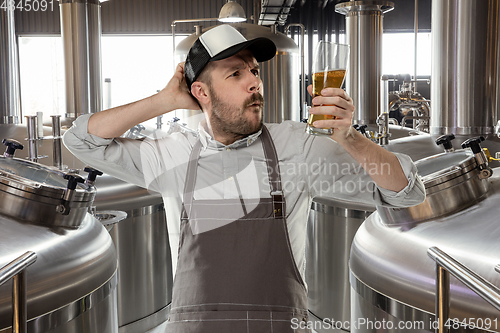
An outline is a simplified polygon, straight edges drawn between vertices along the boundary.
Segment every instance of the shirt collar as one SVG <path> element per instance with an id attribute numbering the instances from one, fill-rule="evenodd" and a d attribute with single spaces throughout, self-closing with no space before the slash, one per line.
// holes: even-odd
<path id="1" fill-rule="evenodd" d="M 217 150 L 235 149 L 238 148 L 247 147 L 254 143 L 262 133 L 262 128 L 257 132 L 247 136 L 234 142 L 229 145 L 225 145 L 222 143 L 214 139 L 208 132 L 206 128 L 206 120 L 204 120 L 199 123 L 198 127 L 199 137 L 203 147 L 203 149 L 208 149 L 206 148 Z"/>

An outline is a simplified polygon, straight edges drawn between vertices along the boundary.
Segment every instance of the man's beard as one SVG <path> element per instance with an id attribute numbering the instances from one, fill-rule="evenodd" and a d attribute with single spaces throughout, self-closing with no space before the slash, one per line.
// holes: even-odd
<path id="1" fill-rule="evenodd" d="M 213 130 L 217 130 L 231 136 L 236 139 L 242 138 L 258 131 L 262 128 L 263 122 L 262 112 L 264 105 L 264 99 L 260 93 L 255 93 L 246 100 L 238 110 L 238 112 L 234 112 L 234 108 L 221 100 L 212 88 L 210 92 L 212 100 L 212 114 L 210 119 L 210 123 Z M 260 122 L 256 123 L 247 120 L 245 115 L 248 111 L 247 108 L 255 102 L 260 102 L 260 105 L 257 110 L 252 112 L 260 112 Z M 255 105 L 253 108 L 257 108 Z"/>

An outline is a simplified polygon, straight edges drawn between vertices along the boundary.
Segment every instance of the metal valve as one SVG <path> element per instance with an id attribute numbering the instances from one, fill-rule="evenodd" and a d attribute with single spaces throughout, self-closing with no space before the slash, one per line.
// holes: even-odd
<path id="1" fill-rule="evenodd" d="M 356 129 L 356 130 L 364 135 L 366 135 L 366 130 L 367 126 L 366 124 L 364 125 L 360 125 L 356 124 L 352 126 Z"/>
<path id="2" fill-rule="evenodd" d="M 455 139 L 455 135 L 452 133 L 448 135 L 443 135 L 437 138 L 436 141 L 435 141 L 438 146 L 442 144 L 445 150 L 445 152 L 453 152 L 454 150 L 451 140 Z"/>
<path id="3" fill-rule="evenodd" d="M 5 151 L 3 156 L 6 157 L 13 157 L 17 149 L 23 150 L 24 146 L 19 142 L 13 139 L 3 139 L 2 143 L 7 147 L 6 151 Z"/>
<path id="4" fill-rule="evenodd" d="M 470 148 L 475 155 L 476 160 L 479 165 L 480 173 L 479 179 L 483 179 L 491 177 L 492 173 L 493 173 L 492 169 L 488 167 L 488 159 L 485 153 L 481 147 L 480 143 L 486 139 L 481 136 L 479 137 L 471 138 L 463 142 L 461 146 L 463 148 Z"/>
<path id="5" fill-rule="evenodd" d="M 88 176 L 85 182 L 85 184 L 89 185 L 89 186 L 94 184 L 97 177 L 103 175 L 103 172 L 100 171 L 96 169 L 89 167 L 85 167 L 83 171 L 88 172 Z"/>
<path id="6" fill-rule="evenodd" d="M 63 215 L 68 215 L 70 211 L 70 209 L 69 205 L 78 184 L 79 183 L 84 183 L 85 180 L 80 176 L 76 174 L 74 174 L 68 173 L 70 174 L 66 174 L 62 177 L 67 180 L 68 180 L 68 185 L 62 200 L 62 204 L 61 204 L 56 207 L 56 211 L 62 214 Z"/>

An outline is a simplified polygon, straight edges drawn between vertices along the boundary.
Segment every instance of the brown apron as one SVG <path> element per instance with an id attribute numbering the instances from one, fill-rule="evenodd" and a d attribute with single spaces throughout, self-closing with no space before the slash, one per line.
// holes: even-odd
<path id="1" fill-rule="evenodd" d="M 218 333 L 261 332 L 307 332 L 307 298 L 305 286 L 293 258 L 285 216 L 285 203 L 282 191 L 277 155 L 268 129 L 264 125 L 261 137 L 266 159 L 272 198 L 256 199 L 256 208 L 247 212 L 248 200 L 194 200 L 193 195 L 201 142 L 196 142 L 190 157 L 184 190 L 177 271 L 174 281 L 172 306 L 165 332 L 185 333 L 190 332 Z M 243 217 L 236 219 L 234 214 L 238 210 Z"/>

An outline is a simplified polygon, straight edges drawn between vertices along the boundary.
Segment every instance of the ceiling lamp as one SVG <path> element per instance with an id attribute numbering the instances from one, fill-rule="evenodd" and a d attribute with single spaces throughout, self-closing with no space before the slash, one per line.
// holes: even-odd
<path id="1" fill-rule="evenodd" d="M 233 0 L 229 0 L 221 9 L 218 20 L 225 23 L 230 23 L 243 22 L 247 20 L 245 12 L 242 6 Z"/>

